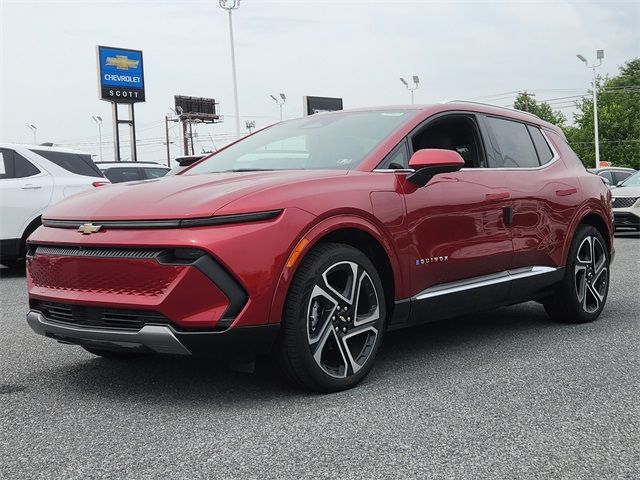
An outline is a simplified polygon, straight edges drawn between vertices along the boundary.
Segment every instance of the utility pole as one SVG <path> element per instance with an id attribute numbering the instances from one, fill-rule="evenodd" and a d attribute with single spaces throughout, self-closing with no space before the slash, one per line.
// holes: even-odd
<path id="1" fill-rule="evenodd" d="M 102 120 L 101 116 L 92 116 L 92 118 L 97 125 L 98 126 L 99 134 L 99 143 L 100 161 L 103 161 L 102 145 L 101 134 L 101 128 Z"/>
<path id="2" fill-rule="evenodd" d="M 165 118 L 165 132 L 166 144 L 167 162 L 167 166 L 170 167 L 170 154 L 169 133 L 169 120 L 168 115 L 165 115 L 164 120 Z"/>
<path id="3" fill-rule="evenodd" d="M 248 120 L 246 121 L 245 122 L 245 126 L 249 133 L 250 135 L 253 129 L 255 128 L 255 121 L 252 121 Z"/>
<path id="4" fill-rule="evenodd" d="M 525 90 L 525 91 L 520 94 L 524 97 L 525 109 L 524 111 L 529 112 L 530 112 L 530 103 L 533 99 L 531 98 L 536 95 L 533 93 L 529 93 L 529 92 Z"/>
<path id="5" fill-rule="evenodd" d="M 232 73 L 234 96 L 235 116 L 236 138 L 240 138 L 240 118 L 238 102 L 237 82 L 234 43 L 232 19 L 232 11 L 240 7 L 240 0 L 219 0 L 220 7 L 227 10 L 229 21 L 230 43 L 231 53 Z"/>
<path id="6" fill-rule="evenodd" d="M 599 135 L 598 125 L 597 94 L 597 81 L 596 68 L 602 65 L 604 57 L 604 50 L 601 49 L 596 51 L 596 58 L 599 63 L 593 63 L 590 67 L 585 57 L 580 54 L 576 54 L 577 58 L 583 62 L 587 68 L 591 68 L 593 73 L 593 99 L 594 121 L 595 154 L 595 163 L 596 169 L 600 167 Z"/>

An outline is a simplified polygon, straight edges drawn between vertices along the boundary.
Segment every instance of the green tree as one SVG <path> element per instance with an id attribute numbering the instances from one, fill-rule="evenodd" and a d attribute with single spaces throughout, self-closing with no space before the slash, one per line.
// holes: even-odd
<path id="1" fill-rule="evenodd" d="M 601 77 L 597 79 L 600 156 L 601 161 L 608 161 L 614 166 L 621 166 L 640 169 L 640 57 L 627 62 L 621 67 L 617 76 L 611 77 Z M 595 167 L 595 148 L 592 98 L 590 94 L 576 104 L 578 110 L 574 115 L 575 124 L 564 129 L 570 145 L 586 166 Z"/>
<path id="2" fill-rule="evenodd" d="M 541 119 L 561 127 L 566 123 L 566 117 L 559 111 L 554 111 L 548 103 L 544 102 L 537 103 L 531 93 L 525 92 L 518 94 L 514 102 L 514 108 L 520 110 L 529 112 L 535 114 Z"/>

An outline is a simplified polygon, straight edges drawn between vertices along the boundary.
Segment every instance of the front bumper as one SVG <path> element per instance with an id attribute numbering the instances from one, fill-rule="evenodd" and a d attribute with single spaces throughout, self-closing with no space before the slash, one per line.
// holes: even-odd
<path id="1" fill-rule="evenodd" d="M 614 212 L 614 226 L 617 228 L 625 227 L 640 228 L 640 217 L 636 213 L 631 211 L 631 209 L 625 210 L 619 210 L 615 209 Z"/>
<path id="2" fill-rule="evenodd" d="M 38 334 L 66 343 L 117 351 L 134 351 L 181 355 L 193 355 L 220 358 L 252 358 L 256 355 L 268 353 L 271 349 L 279 330 L 279 324 L 266 325 L 255 327 L 239 327 L 220 332 L 204 331 L 200 332 L 194 331 L 182 332 L 169 325 L 145 325 L 139 330 L 133 331 L 77 326 L 53 321 L 37 310 L 30 310 L 27 315 L 27 323 Z"/>

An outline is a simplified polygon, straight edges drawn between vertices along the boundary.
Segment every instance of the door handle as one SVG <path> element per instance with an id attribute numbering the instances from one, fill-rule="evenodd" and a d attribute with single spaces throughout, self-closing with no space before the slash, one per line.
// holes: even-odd
<path id="1" fill-rule="evenodd" d="M 501 193 L 496 193 L 486 194 L 485 196 L 485 200 L 488 201 L 495 201 L 504 200 L 510 198 L 510 193 L 508 192 L 499 192 Z"/>
<path id="2" fill-rule="evenodd" d="M 559 196 L 568 196 L 577 193 L 577 188 L 568 188 L 570 189 L 556 190 L 556 195 Z"/>
<path id="3" fill-rule="evenodd" d="M 26 184 L 21 187 L 21 189 L 27 190 L 30 189 L 38 189 L 42 188 L 41 185 L 33 184 Z"/>

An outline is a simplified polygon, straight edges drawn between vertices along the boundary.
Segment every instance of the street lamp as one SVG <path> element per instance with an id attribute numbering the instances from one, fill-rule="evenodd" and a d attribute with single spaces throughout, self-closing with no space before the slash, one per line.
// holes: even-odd
<path id="1" fill-rule="evenodd" d="M 414 101 L 414 91 L 418 88 L 419 84 L 419 78 L 417 75 L 413 75 L 412 78 L 414 86 L 409 86 L 408 82 L 403 78 L 401 76 L 400 80 L 411 93 L 411 102 L 413 105 Z"/>
<path id="2" fill-rule="evenodd" d="M 599 63 L 593 63 L 590 67 L 586 58 L 580 54 L 576 55 L 578 59 L 584 63 L 587 68 L 591 68 L 593 72 L 593 99 L 594 121 L 595 152 L 595 164 L 597 169 L 600 165 L 599 137 L 598 124 L 597 97 L 597 85 L 596 68 L 602 65 L 604 57 L 604 50 L 601 49 L 596 51 L 596 58 Z"/>
<path id="3" fill-rule="evenodd" d="M 283 105 L 286 101 L 286 97 L 284 93 L 280 93 L 279 95 L 280 99 L 276 98 L 273 94 L 269 96 L 279 105 L 280 111 L 280 121 L 284 120 L 283 119 Z"/>
<path id="4" fill-rule="evenodd" d="M 92 116 L 92 118 L 97 125 L 98 126 L 99 134 L 100 155 L 100 161 L 104 160 L 103 159 L 102 148 L 101 130 L 102 118 L 99 116 Z"/>
<path id="5" fill-rule="evenodd" d="M 37 128 L 35 125 L 31 124 L 27 124 L 27 127 L 32 131 L 33 135 L 33 139 L 34 145 L 37 145 L 36 136 Z"/>
<path id="6" fill-rule="evenodd" d="M 236 137 L 240 138 L 240 121 L 238 99 L 236 69 L 233 32 L 232 19 L 232 11 L 240 7 L 240 0 L 219 0 L 220 7 L 228 11 L 229 22 L 230 42 L 231 54 L 232 72 L 234 95 L 235 117 Z"/>

